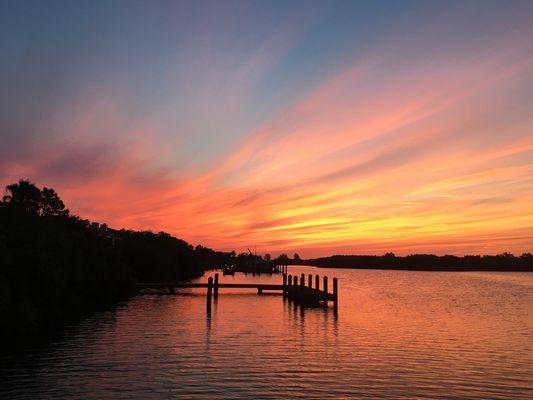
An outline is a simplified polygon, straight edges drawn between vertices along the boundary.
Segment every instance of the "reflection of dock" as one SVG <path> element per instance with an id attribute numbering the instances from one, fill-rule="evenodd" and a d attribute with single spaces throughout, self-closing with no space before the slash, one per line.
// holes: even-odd
<path id="1" fill-rule="evenodd" d="M 219 289 L 226 288 L 257 289 L 259 295 L 266 291 L 281 291 L 284 297 L 301 305 L 308 306 L 316 306 L 323 305 L 327 306 L 328 302 L 332 301 L 335 309 L 338 307 L 338 287 L 337 278 L 333 278 L 332 285 L 332 293 L 328 292 L 328 276 L 322 277 L 322 288 L 320 288 L 320 276 L 308 274 L 306 286 L 306 276 L 302 272 L 301 277 L 284 274 L 282 284 L 239 283 L 219 283 L 219 273 L 216 273 L 214 277 L 210 277 L 207 283 L 187 283 L 173 282 L 141 283 L 137 286 L 142 289 L 158 289 L 164 291 L 164 293 L 174 293 L 175 289 L 188 288 L 207 288 L 207 295 L 208 307 L 210 307 L 212 297 L 218 298 Z"/>

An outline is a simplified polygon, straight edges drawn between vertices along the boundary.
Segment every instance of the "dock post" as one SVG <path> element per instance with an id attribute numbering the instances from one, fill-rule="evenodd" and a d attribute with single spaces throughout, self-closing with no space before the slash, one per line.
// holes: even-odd
<path id="1" fill-rule="evenodd" d="M 295 297 L 297 302 L 300 303 L 303 295 L 303 289 L 305 282 L 305 278 L 304 280 L 303 274 L 301 274 L 300 279 L 296 282 L 295 287 Z"/>
<path id="2" fill-rule="evenodd" d="M 316 275 L 315 278 L 315 287 L 318 291 L 320 289 L 319 286 L 319 275 Z"/>
<path id="3" fill-rule="evenodd" d="M 284 272 L 283 277 L 283 297 L 285 298 L 287 294 L 287 276 Z"/>
<path id="4" fill-rule="evenodd" d="M 312 274 L 309 274 L 308 277 L 308 287 L 311 288 L 312 288 Z"/>
<path id="5" fill-rule="evenodd" d="M 288 287 L 287 289 L 288 293 L 288 297 L 291 298 L 292 298 L 293 289 L 292 284 L 293 286 L 293 279 L 292 275 L 288 275 Z"/>
<path id="6" fill-rule="evenodd" d="M 328 295 L 327 297 L 328 289 L 328 278 L 329 277 L 325 276 L 323 278 L 323 287 L 324 295 L 325 305 L 327 305 L 327 301 Z"/>
<path id="7" fill-rule="evenodd" d="M 337 311 L 338 309 L 338 282 L 336 277 L 334 277 L 333 280 L 333 287 L 334 305 L 334 311 Z"/>
<path id="8" fill-rule="evenodd" d="M 219 274 L 217 273 L 215 273 L 214 280 L 214 299 L 216 300 L 218 299 L 219 281 Z"/>
<path id="9" fill-rule="evenodd" d="M 211 277 L 210 276 L 208 280 L 207 293 L 207 310 L 210 311 L 211 309 L 212 288 L 213 284 L 213 278 Z"/>

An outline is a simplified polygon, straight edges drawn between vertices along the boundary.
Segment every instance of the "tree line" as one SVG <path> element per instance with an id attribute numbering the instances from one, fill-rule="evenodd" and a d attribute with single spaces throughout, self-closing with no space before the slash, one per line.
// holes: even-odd
<path id="1" fill-rule="evenodd" d="M 100 225 L 71 214 L 54 189 L 46 188 L 41 189 L 27 179 L 7 186 L 0 202 L 0 322 L 1 348 L 24 345 L 50 333 L 67 322 L 75 320 L 92 311 L 108 307 L 135 294 L 137 281 L 171 281 L 191 279 L 202 275 L 205 269 L 225 263 L 230 255 L 200 246 L 195 247 L 164 232 L 157 233 L 110 229 L 104 224 Z"/>
<path id="2" fill-rule="evenodd" d="M 387 253 L 383 255 L 336 255 L 311 259 L 302 259 L 298 257 L 291 259 L 284 253 L 280 256 L 286 263 L 296 265 L 308 265 L 320 267 L 341 268 L 376 269 L 415 270 L 442 271 L 533 271 L 533 254 L 527 253 L 518 256 L 508 253 L 504 253 L 496 255 L 469 255 L 463 256 L 447 255 L 439 256 L 431 254 L 416 254 L 405 256 L 397 256 L 392 253 Z"/>

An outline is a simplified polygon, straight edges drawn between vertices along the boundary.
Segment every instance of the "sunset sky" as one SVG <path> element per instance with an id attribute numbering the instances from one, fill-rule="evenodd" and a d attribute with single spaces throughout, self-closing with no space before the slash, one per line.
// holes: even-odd
<path id="1" fill-rule="evenodd" d="M 304 257 L 333 254 L 432 253 L 464 254 L 533 251 L 533 1 L 380 1 L 225 1 L 191 2 L 2 1 L 0 8 L 0 182 L 2 187 L 23 177 L 56 189 L 74 214 L 118 228 L 164 230 L 190 242 L 223 250 L 300 253 Z"/>

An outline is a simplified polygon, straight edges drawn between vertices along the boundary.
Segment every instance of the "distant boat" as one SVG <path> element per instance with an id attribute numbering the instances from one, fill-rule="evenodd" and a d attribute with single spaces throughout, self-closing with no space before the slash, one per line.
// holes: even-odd
<path id="1" fill-rule="evenodd" d="M 236 269 L 234 265 L 230 265 L 232 266 L 225 266 L 223 269 L 223 275 L 234 275 L 235 273 L 235 269 Z"/>

